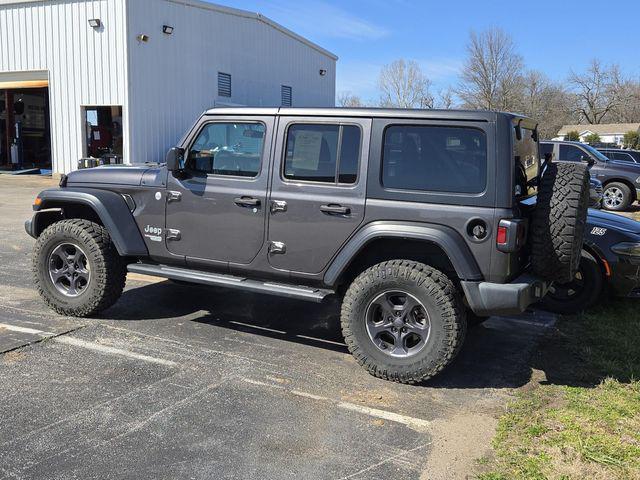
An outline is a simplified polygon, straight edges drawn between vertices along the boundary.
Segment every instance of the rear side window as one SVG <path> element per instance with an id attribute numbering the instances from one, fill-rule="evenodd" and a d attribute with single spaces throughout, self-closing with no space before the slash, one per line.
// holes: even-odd
<path id="1" fill-rule="evenodd" d="M 553 155 L 554 145 L 552 144 L 540 144 L 540 155 L 541 159 L 546 159 L 548 155 L 550 157 L 549 158 L 553 159 Z"/>
<path id="2" fill-rule="evenodd" d="M 381 181 L 385 188 L 411 190 L 476 194 L 485 191 L 487 176 L 487 150 L 486 137 L 483 131 L 474 128 L 406 125 L 402 126 L 391 126 L 386 129 L 384 135 Z"/>
<path id="3" fill-rule="evenodd" d="M 627 153 L 623 152 L 614 152 L 610 153 L 605 153 L 605 154 L 608 158 L 626 162 L 635 163 L 635 161 L 631 155 Z"/>
<path id="4" fill-rule="evenodd" d="M 522 135 L 518 141 L 514 127 L 514 156 L 516 166 L 515 195 L 518 197 L 534 195 L 537 191 L 537 180 L 540 163 L 540 154 L 534 130 L 523 128 L 521 129 Z M 551 154 L 553 151 L 553 145 L 549 145 Z"/>
<path id="5" fill-rule="evenodd" d="M 351 184 L 356 183 L 359 163 L 361 139 L 361 131 L 358 126 L 350 125 L 301 124 L 294 124 L 288 127 L 283 175 L 285 179 L 340 184 Z"/>
<path id="6" fill-rule="evenodd" d="M 260 170 L 261 160 L 265 131 L 265 126 L 261 123 L 210 123 L 203 127 L 190 149 L 187 161 L 187 168 L 194 171 L 210 174 L 249 177 L 256 177 Z"/>
<path id="7" fill-rule="evenodd" d="M 561 144 L 559 152 L 559 161 L 581 162 L 583 157 L 589 156 L 579 148 L 573 145 L 565 145 Z"/>

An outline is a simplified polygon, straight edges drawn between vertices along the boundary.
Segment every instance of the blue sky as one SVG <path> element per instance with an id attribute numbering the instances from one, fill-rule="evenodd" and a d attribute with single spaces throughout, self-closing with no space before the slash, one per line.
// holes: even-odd
<path id="1" fill-rule="evenodd" d="M 640 0 L 619 0 L 612 2 L 585 0 L 534 0 L 530 1 L 478 0 L 370 0 L 366 1 L 300 0 L 259 1 L 255 0 L 217 0 L 216 3 L 261 13 L 340 56 L 337 65 L 337 92 L 349 91 L 369 100 L 377 100 L 377 77 L 381 66 L 401 57 L 416 60 L 434 84 L 433 93 L 455 83 L 465 58 L 465 46 L 470 30 L 480 30 L 495 26 L 501 27 L 513 37 L 518 52 L 524 57 L 527 67 L 542 71 L 553 79 L 560 80 L 566 78 L 570 70 L 582 71 L 593 57 L 608 63 L 618 63 L 625 74 L 640 78 Z"/>

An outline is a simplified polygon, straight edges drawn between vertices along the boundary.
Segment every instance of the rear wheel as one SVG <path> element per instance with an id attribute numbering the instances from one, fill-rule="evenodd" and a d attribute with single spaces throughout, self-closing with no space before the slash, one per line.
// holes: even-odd
<path id="1" fill-rule="evenodd" d="M 126 279 L 126 264 L 115 249 L 105 228 L 95 223 L 81 219 L 70 219 L 56 222 L 43 231 L 35 244 L 33 258 L 33 269 L 35 285 L 41 296 L 50 308 L 61 314 L 82 317 L 89 316 L 107 308 L 117 301 L 123 290 Z"/>
<path id="2" fill-rule="evenodd" d="M 341 325 L 346 344 L 358 362 L 372 374 L 378 377 L 403 383 L 416 383 L 434 376 L 451 362 L 462 345 L 466 330 L 465 312 L 455 287 L 449 278 L 439 271 L 423 264 L 405 260 L 394 260 L 378 264 L 366 270 L 353 281 L 344 297 L 341 314 Z"/>
<path id="3" fill-rule="evenodd" d="M 603 194 L 603 208 L 612 211 L 623 211 L 628 209 L 633 202 L 631 190 L 626 184 L 615 182 L 611 182 L 605 186 Z"/>
<path id="4" fill-rule="evenodd" d="M 549 291 L 541 302 L 541 307 L 546 310 L 563 314 L 570 314 L 585 310 L 595 305 L 602 295 L 604 287 L 604 280 L 602 271 L 598 262 L 591 254 L 583 250 L 579 267 L 572 281 L 563 284 L 559 283 L 555 283 L 551 286 Z"/>

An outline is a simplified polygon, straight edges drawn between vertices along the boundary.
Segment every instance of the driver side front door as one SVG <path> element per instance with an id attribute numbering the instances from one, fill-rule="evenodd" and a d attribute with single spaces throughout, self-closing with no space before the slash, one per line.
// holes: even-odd
<path id="1" fill-rule="evenodd" d="M 274 123 L 274 117 L 254 117 L 232 118 L 212 117 L 201 124 L 185 153 L 185 172 L 176 174 L 169 173 L 167 188 L 166 226 L 169 233 L 166 240 L 168 250 L 175 255 L 185 256 L 187 264 L 250 264 L 264 244 L 270 146 Z"/>

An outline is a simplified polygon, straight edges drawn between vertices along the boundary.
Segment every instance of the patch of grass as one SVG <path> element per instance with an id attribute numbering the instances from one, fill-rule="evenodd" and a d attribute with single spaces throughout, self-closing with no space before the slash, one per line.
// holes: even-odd
<path id="1" fill-rule="evenodd" d="M 482 472 L 477 477 L 482 480 L 528 479 L 640 479 L 640 314 L 638 301 L 617 301 L 587 314 L 559 319 L 556 329 L 541 343 L 538 357 L 534 360 L 534 368 L 544 371 L 547 381 L 531 383 L 521 390 L 500 420 L 493 443 L 495 459 L 478 467 Z"/>

